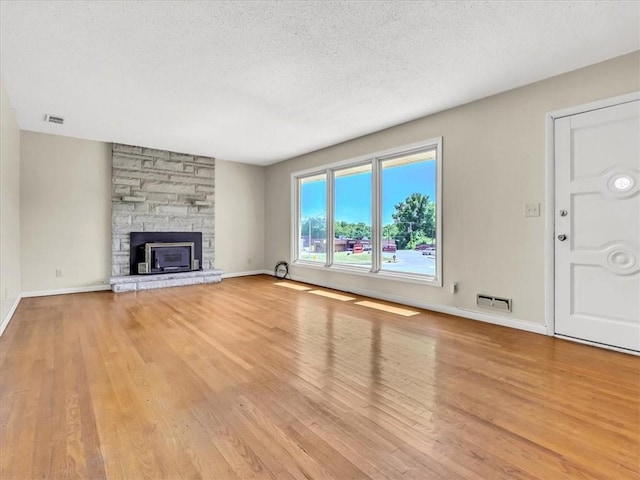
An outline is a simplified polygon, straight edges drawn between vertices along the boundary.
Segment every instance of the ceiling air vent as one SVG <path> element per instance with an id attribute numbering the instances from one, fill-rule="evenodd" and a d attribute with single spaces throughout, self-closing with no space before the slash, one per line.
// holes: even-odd
<path id="1" fill-rule="evenodd" d="M 46 122 L 60 125 L 64 124 L 64 118 L 60 116 L 56 115 L 46 114 L 44 120 Z"/>

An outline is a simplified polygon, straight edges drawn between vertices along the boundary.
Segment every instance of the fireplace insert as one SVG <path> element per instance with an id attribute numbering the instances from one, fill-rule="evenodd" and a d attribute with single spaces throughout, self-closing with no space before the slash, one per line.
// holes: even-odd
<path id="1" fill-rule="evenodd" d="M 144 249 L 144 257 L 145 261 L 138 264 L 138 274 L 151 273 L 165 273 L 189 271 L 199 269 L 199 262 L 194 257 L 194 242 L 176 242 L 172 243 L 146 243 L 138 248 Z"/>
<path id="2" fill-rule="evenodd" d="M 150 274 L 183 272 L 201 269 L 202 261 L 202 238 L 200 232 L 131 232 L 130 259 L 132 274 Z"/>

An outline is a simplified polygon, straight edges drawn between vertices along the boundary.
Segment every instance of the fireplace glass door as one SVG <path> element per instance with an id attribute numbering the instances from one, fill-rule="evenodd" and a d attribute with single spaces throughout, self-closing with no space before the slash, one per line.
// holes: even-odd
<path id="1" fill-rule="evenodd" d="M 181 272 L 198 269 L 194 260 L 194 246 L 193 242 L 178 242 L 174 243 L 145 243 L 145 262 L 148 267 L 148 272 L 153 273 Z"/>

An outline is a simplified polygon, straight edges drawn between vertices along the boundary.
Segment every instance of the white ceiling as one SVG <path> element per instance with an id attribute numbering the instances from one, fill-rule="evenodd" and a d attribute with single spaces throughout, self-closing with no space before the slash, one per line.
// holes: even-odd
<path id="1" fill-rule="evenodd" d="M 337 143 L 509 89 L 640 49 L 640 3 L 636 1 L 526 1 L 522 2 L 342 1 L 121 2 L 117 1 L 4 1 L 0 2 L 0 74 L 22 129 L 206 155 L 228 160 L 265 165 Z M 43 122 L 45 112 L 67 117 L 63 127 Z"/>

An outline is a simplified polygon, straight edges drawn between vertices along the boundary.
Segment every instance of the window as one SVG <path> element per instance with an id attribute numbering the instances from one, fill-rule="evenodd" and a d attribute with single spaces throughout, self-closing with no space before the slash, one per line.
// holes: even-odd
<path id="1" fill-rule="evenodd" d="M 402 280 L 441 285 L 441 138 L 369 155 L 293 174 L 294 222 L 294 262 L 300 265 L 321 266 L 359 274 L 373 275 Z"/>
<path id="2" fill-rule="evenodd" d="M 435 201 L 436 181 L 436 149 L 429 149 L 422 151 L 381 160 L 382 250 L 381 270 L 435 276 L 436 252 L 436 205 Z"/>
<path id="3" fill-rule="evenodd" d="M 334 171 L 334 218 L 333 263 L 337 265 L 347 265 L 371 268 L 372 262 L 371 250 L 372 226 L 372 166 L 370 162 L 366 164 Z"/>
<path id="4" fill-rule="evenodd" d="M 326 264 L 326 246 L 327 242 L 326 227 L 326 200 L 327 196 L 326 189 L 326 174 L 319 174 L 299 179 L 299 214 L 297 223 L 298 259 L 322 264 Z"/>

